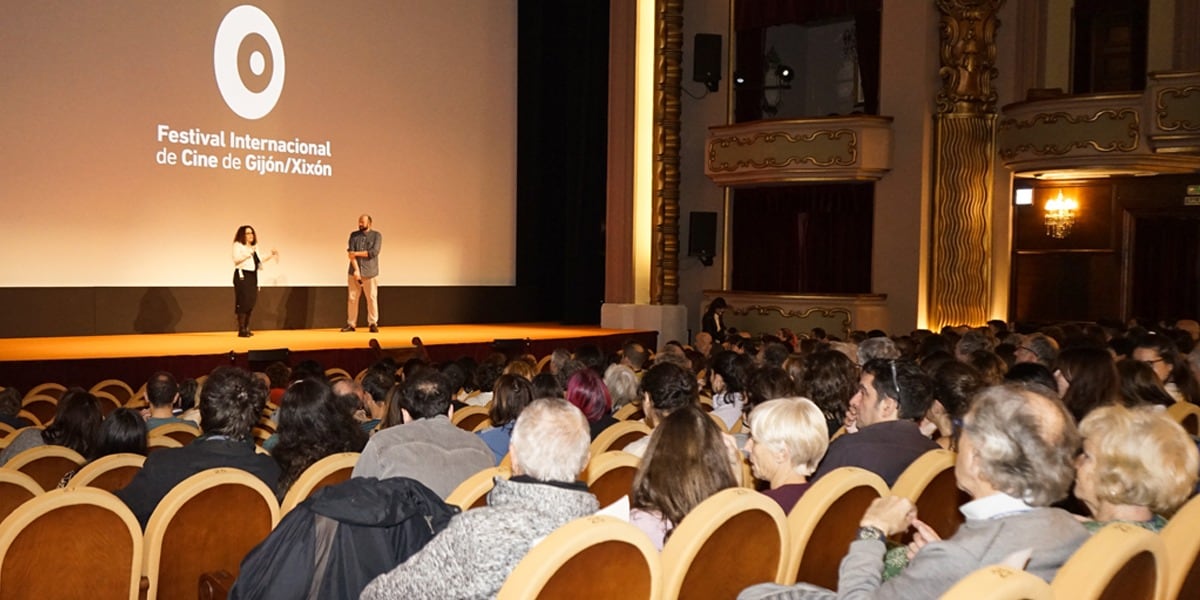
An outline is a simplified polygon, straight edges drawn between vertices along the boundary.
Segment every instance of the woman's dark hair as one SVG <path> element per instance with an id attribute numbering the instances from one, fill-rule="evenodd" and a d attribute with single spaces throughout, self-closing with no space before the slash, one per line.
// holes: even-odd
<path id="1" fill-rule="evenodd" d="M 21 409 L 22 394 L 16 388 L 8 387 L 0 391 L 0 417 L 15 417 Z"/>
<path id="2" fill-rule="evenodd" d="M 145 456 L 147 452 L 147 429 L 145 421 L 138 412 L 127 408 L 117 408 L 106 417 L 100 427 L 98 443 L 93 453 L 89 456 L 90 460 L 117 453 L 133 453 Z"/>
<path id="3" fill-rule="evenodd" d="M 95 449 L 103 416 L 98 400 L 89 392 L 81 388 L 73 387 L 66 391 L 58 403 L 54 422 L 41 433 L 45 444 L 69 447 L 85 457 L 91 456 Z"/>
<path id="4" fill-rule="evenodd" d="M 966 362 L 977 370 L 981 375 L 987 385 L 996 385 L 1001 383 L 1008 370 L 1008 365 L 999 355 L 989 350 L 976 350 L 971 353 Z"/>
<path id="5" fill-rule="evenodd" d="M 720 375 L 725 385 L 725 391 L 731 393 L 740 393 L 744 391 L 748 369 L 752 361 L 747 356 L 730 351 L 723 351 L 716 354 L 710 362 L 709 369 L 709 377 L 710 383 L 714 375 Z"/>
<path id="6" fill-rule="evenodd" d="M 247 244 L 246 237 L 246 230 L 249 229 L 251 233 L 253 233 L 255 237 L 255 243 L 250 245 L 256 245 L 257 241 L 257 237 L 256 232 L 251 225 L 243 225 L 238 227 L 233 241 L 242 244 Z"/>
<path id="7" fill-rule="evenodd" d="M 1110 353 L 1105 349 L 1090 347 L 1076 347 L 1067 349 L 1060 353 L 1057 362 L 1057 368 L 1069 385 L 1062 397 L 1062 401 L 1078 422 L 1089 412 L 1096 407 L 1112 403 L 1117 399 L 1120 385 L 1117 372 Z"/>
<path id="8" fill-rule="evenodd" d="M 831 434 L 841 426 L 850 398 L 858 391 L 859 377 L 858 368 L 851 359 L 841 352 L 833 350 L 819 350 L 805 356 L 803 373 L 796 386 L 798 395 L 809 398 L 821 409 Z"/>
<path id="9" fill-rule="evenodd" d="M 556 376 L 548 372 L 544 372 L 536 375 L 532 380 L 532 392 L 534 399 L 549 398 L 563 398 L 565 392 L 560 385 Z"/>
<path id="10" fill-rule="evenodd" d="M 961 419 L 968 410 L 970 397 L 985 386 L 982 377 L 976 369 L 964 363 L 953 361 L 944 364 L 933 374 L 934 386 L 934 398 L 941 403 L 946 412 L 953 419 Z"/>
<path id="11" fill-rule="evenodd" d="M 386 404 L 386 408 L 384 416 L 378 428 L 382 430 L 397 425 L 403 424 L 402 401 L 401 390 L 404 384 L 395 384 L 385 393 L 384 400 Z"/>
<path id="12" fill-rule="evenodd" d="M 277 487 L 278 493 L 281 497 L 307 468 L 322 458 L 339 452 L 360 452 L 366 444 L 367 435 L 335 398 L 329 385 L 321 380 L 307 379 L 291 384 L 284 395 L 277 415 L 278 423 L 277 433 L 279 441 L 271 455 L 282 469 Z"/>
<path id="13" fill-rule="evenodd" d="M 195 407 L 200 386 L 198 381 L 193 378 L 189 378 L 180 382 L 178 391 L 180 400 L 180 407 L 181 411 L 186 411 Z"/>
<path id="14" fill-rule="evenodd" d="M 1140 361 L 1132 359 L 1124 359 L 1116 362 L 1116 368 L 1120 382 L 1120 394 L 1122 402 L 1127 406 L 1152 405 L 1169 406 L 1175 403 L 1174 399 L 1166 390 L 1151 366 Z"/>
<path id="15" fill-rule="evenodd" d="M 721 490 L 737 486 L 737 477 L 734 472 L 729 451 L 715 422 L 697 404 L 689 404 L 672 412 L 653 431 L 644 458 L 635 476 L 630 501 L 630 507 L 659 513 L 667 523 L 667 536 L 695 506 Z"/>
<path id="16" fill-rule="evenodd" d="M 748 380 L 745 401 L 743 411 L 748 414 L 753 407 L 764 402 L 775 399 L 794 396 L 796 386 L 787 372 L 781 367 L 765 367 L 751 371 Z"/>
<path id="17" fill-rule="evenodd" d="M 202 427 L 205 434 L 217 434 L 226 436 L 233 440 L 249 440 L 252 428 L 257 422 L 265 405 L 268 392 L 266 384 L 249 372 L 237 367 L 223 366 L 216 369 L 211 373 L 201 389 L 200 408 Z"/>
<path id="18" fill-rule="evenodd" d="M 504 374 L 497 379 L 493 388 L 493 396 L 489 416 L 493 426 L 498 427 L 515 421 L 522 411 L 533 401 L 534 397 L 532 384 L 528 380 L 521 376 L 513 374 Z"/>
<path id="19" fill-rule="evenodd" d="M 1011 367 L 1004 377 L 1004 382 L 1009 382 L 1027 384 L 1035 384 L 1057 393 L 1057 384 L 1051 371 L 1046 366 L 1039 363 L 1029 362 L 1031 363 L 1017 363 Z"/>

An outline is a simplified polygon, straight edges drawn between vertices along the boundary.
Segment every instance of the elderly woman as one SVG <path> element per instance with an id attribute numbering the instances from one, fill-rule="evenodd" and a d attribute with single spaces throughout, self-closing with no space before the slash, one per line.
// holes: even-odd
<path id="1" fill-rule="evenodd" d="M 768 483 L 769 488 L 763 493 L 777 502 L 785 513 L 789 513 L 809 486 L 808 477 L 815 471 L 829 444 L 829 436 L 821 410 L 808 398 L 782 398 L 765 402 L 754 408 L 750 415 L 750 436 L 745 445 L 754 476 Z"/>
<path id="2" fill-rule="evenodd" d="M 629 366 L 618 364 L 611 364 L 605 371 L 603 381 L 612 396 L 613 411 L 617 410 L 628 404 L 639 402 L 640 398 L 638 393 L 639 381 L 637 374 Z"/>
<path id="3" fill-rule="evenodd" d="M 1200 451 L 1185 430 L 1159 409 L 1152 407 L 1127 408 L 1115 405 L 1096 408 L 1079 424 L 1084 448 L 1076 460 L 1075 494 L 1088 508 L 1094 520 L 1084 523 L 1092 532 L 1112 521 L 1131 522 L 1153 531 L 1159 531 L 1166 523 L 1165 516 L 1171 515 L 1190 495 L 1195 486 L 1200 465 Z"/>
<path id="4" fill-rule="evenodd" d="M 937 598 L 965 576 L 983 566 L 1000 563 L 1024 551 L 1029 557 L 1025 570 L 1049 581 L 1059 568 L 1088 537 L 1087 530 L 1070 514 L 1047 505 L 1065 496 L 1072 480 L 1072 457 L 1078 445 L 1078 434 L 1069 413 L 1050 390 L 996 385 L 977 394 L 964 420 L 955 470 L 958 487 L 974 498 L 960 509 L 967 518 L 953 537 L 943 541 L 926 525 L 917 520 L 916 509 L 908 499 L 892 495 L 875 500 L 862 517 L 858 533 L 840 567 L 837 593 L 804 583 L 796 586 L 758 585 L 745 590 L 739 598 Z M 911 526 L 916 528 L 910 564 L 901 574 L 885 582 L 880 580 L 887 537 L 907 530 Z"/>

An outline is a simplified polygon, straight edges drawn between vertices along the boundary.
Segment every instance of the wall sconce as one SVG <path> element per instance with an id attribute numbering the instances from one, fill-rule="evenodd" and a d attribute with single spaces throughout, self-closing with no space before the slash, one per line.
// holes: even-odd
<path id="1" fill-rule="evenodd" d="M 1072 198 L 1064 198 L 1061 189 L 1057 196 L 1047 201 L 1044 208 L 1045 212 L 1044 222 L 1047 236 L 1057 239 L 1064 239 L 1069 235 L 1077 217 L 1078 209 L 1078 202 Z"/>

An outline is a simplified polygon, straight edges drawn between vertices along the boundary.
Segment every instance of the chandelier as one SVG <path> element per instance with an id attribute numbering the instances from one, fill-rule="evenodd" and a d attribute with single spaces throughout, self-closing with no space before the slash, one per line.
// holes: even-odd
<path id="1" fill-rule="evenodd" d="M 1077 216 L 1078 204 L 1076 200 L 1071 198 L 1064 198 L 1061 189 L 1057 196 L 1047 201 L 1045 205 L 1045 219 L 1046 235 L 1056 239 L 1063 239 L 1070 235 Z"/>

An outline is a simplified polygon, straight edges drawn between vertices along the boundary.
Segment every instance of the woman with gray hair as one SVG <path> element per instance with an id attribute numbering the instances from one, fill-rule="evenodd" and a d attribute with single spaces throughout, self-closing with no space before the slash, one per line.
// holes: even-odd
<path id="1" fill-rule="evenodd" d="M 799 397 L 770 400 L 755 407 L 749 415 L 750 435 L 745 447 L 754 476 L 758 479 L 767 482 L 769 486 L 763 493 L 777 502 L 785 513 L 789 512 L 809 486 L 808 478 L 815 471 L 829 444 L 829 436 L 821 410 L 810 399 Z"/>
<path id="2" fill-rule="evenodd" d="M 893 495 L 875 500 L 862 517 L 858 533 L 840 567 L 837 593 L 808 584 L 785 586 L 763 584 L 746 589 L 739 599 L 780 598 L 860 599 L 865 598 L 937 598 L 965 576 L 983 566 L 1001 563 L 1025 565 L 1025 570 L 1048 581 L 1088 536 L 1087 530 L 1070 514 L 1047 505 L 1065 496 L 1073 478 L 1072 459 L 1080 439 L 1071 416 L 1050 391 L 1009 385 L 989 387 L 976 396 L 965 418 L 955 470 L 958 486 L 974 499 L 960 508 L 967 519 L 952 537 L 942 541 L 932 529 L 918 520 L 913 502 Z M 880 581 L 887 537 L 907 530 L 911 526 L 916 529 L 908 567 L 891 580 Z"/>
<path id="3" fill-rule="evenodd" d="M 637 375 L 629 366 L 618 364 L 612 364 L 605 370 L 603 381 L 611 395 L 613 412 L 630 403 L 639 401 L 638 391 L 639 383 Z"/>

